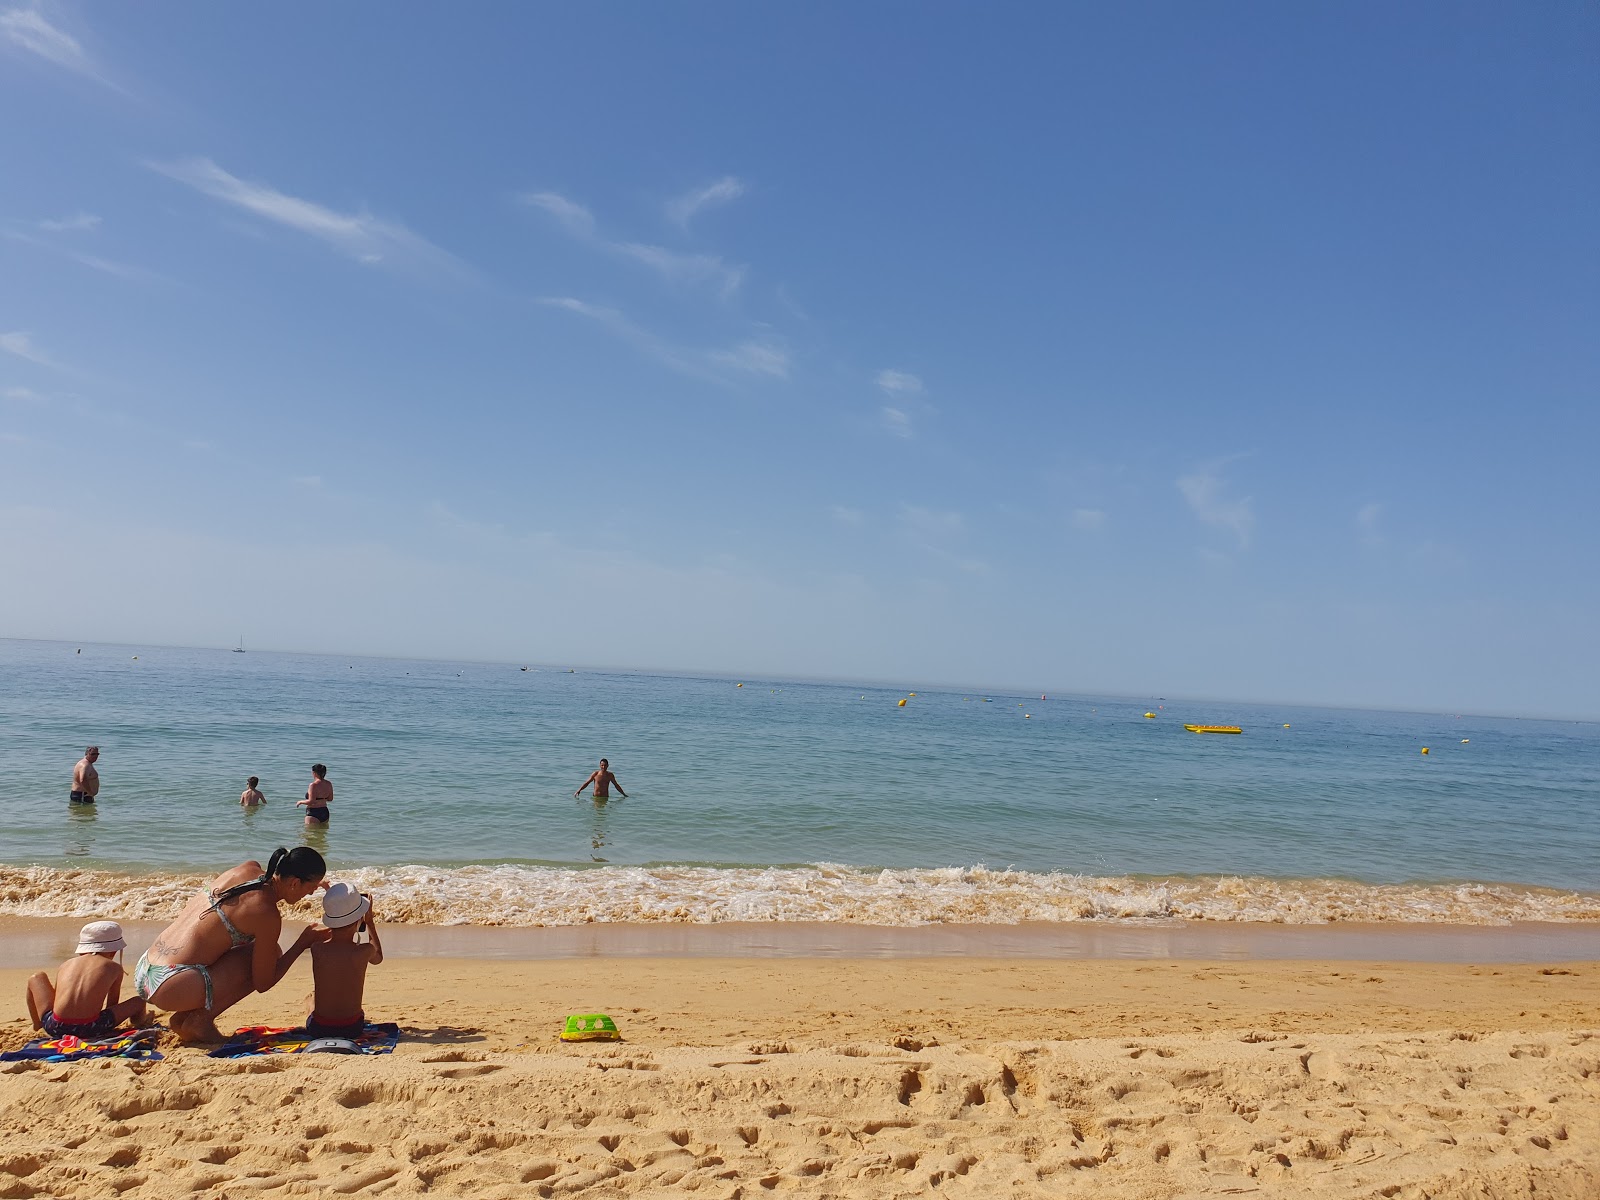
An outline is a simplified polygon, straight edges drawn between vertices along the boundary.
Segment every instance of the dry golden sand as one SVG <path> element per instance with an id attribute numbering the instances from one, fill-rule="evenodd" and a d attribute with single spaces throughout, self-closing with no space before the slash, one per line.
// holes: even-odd
<path id="1" fill-rule="evenodd" d="M 298 1056 L 223 1062 L 180 1048 L 159 1064 L 104 1062 L 0 1067 L 0 1198 L 457 1194 L 479 1196 L 1117 1197 L 1133 1200 L 1220 1196 L 1457 1198 L 1600 1198 L 1600 964 L 1485 966 L 1284 962 L 1229 963 L 935 959 L 644 959 L 507 962 L 399 959 L 373 970 L 368 1012 L 402 1022 L 408 1037 L 391 1057 Z M 233 1023 L 291 1023 L 308 979 L 302 966 L 272 994 L 254 997 L 228 1015 Z M 561 1016 L 572 1011 L 609 1011 L 628 1036 L 622 1045 L 563 1046 L 553 1038 Z M 23 970 L 5 970 L 0 987 L 19 1016 Z M 0 1026 L 7 1049 L 25 1039 L 25 1022 Z"/>

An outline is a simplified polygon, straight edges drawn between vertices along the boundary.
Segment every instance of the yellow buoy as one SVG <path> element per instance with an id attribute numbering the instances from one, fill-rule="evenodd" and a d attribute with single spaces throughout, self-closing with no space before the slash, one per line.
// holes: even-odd
<path id="1" fill-rule="evenodd" d="M 907 699 L 903 698 L 897 702 L 897 707 L 905 707 L 907 703 Z"/>
<path id="2" fill-rule="evenodd" d="M 1282 727 L 1286 729 L 1291 728 L 1290 724 L 1285 723 Z"/>
<path id="3" fill-rule="evenodd" d="M 1031 714 L 1024 713 L 1025 719 L 1031 719 Z"/>
<path id="4" fill-rule="evenodd" d="M 736 687 L 738 688 L 742 688 L 744 686 L 742 682 L 738 683 L 736 683 Z"/>
<path id="5" fill-rule="evenodd" d="M 1426 755 L 1430 753 L 1429 747 L 1421 747 L 1421 754 Z"/>
<path id="6" fill-rule="evenodd" d="M 914 697 L 918 694 L 913 691 L 908 693 L 908 696 L 913 697 Z"/>
<path id="7" fill-rule="evenodd" d="M 1156 714 L 1153 712 L 1149 712 L 1147 711 L 1144 715 L 1145 718 L 1150 719 L 1155 719 Z"/>
<path id="8" fill-rule="evenodd" d="M 1461 739 L 1461 744 L 1469 744 L 1470 739 Z"/>

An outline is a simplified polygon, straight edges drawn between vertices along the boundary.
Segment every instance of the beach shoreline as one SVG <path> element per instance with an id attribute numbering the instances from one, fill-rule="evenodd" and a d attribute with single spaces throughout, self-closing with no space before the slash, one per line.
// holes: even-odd
<path id="1" fill-rule="evenodd" d="M 1167 921 L 1138 924 L 1123 922 L 1023 923 L 1008 925 L 879 926 L 821 922 L 735 922 L 714 924 L 624 923 L 553 927 L 384 924 L 385 950 L 390 958 L 541 960 L 575 958 L 836 958 L 848 959 L 965 958 L 1068 960 L 1314 961 L 1521 964 L 1600 961 L 1600 922 L 1528 922 L 1497 926 L 1420 923 L 1298 925 Z M 71 953 L 82 918 L 0 916 L 0 968 L 51 967 Z M 123 921 L 133 959 L 166 923 L 157 921 Z M 293 928 L 297 914 L 289 914 L 284 927 Z"/>

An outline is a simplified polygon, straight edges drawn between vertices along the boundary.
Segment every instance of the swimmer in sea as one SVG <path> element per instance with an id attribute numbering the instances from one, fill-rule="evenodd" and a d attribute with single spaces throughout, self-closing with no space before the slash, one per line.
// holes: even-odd
<path id="1" fill-rule="evenodd" d="M 326 780 L 327 769 L 325 765 L 319 763 L 312 766 L 313 779 L 303 800 L 296 802 L 296 807 L 304 807 L 306 811 L 305 823 L 309 826 L 326 826 L 329 821 L 329 806 L 333 798 L 333 786 Z"/>
<path id="2" fill-rule="evenodd" d="M 597 801 L 609 799 L 609 790 L 613 785 L 623 798 L 627 798 L 627 794 L 610 770 L 608 760 L 602 757 L 597 768 L 572 795 L 577 798 L 587 786 L 593 785 L 593 798 Z"/>
<path id="3" fill-rule="evenodd" d="M 75 765 L 69 797 L 69 804 L 95 804 L 100 786 L 100 780 L 95 764 L 101 754 L 98 745 L 91 745 L 86 748 L 84 756 Z"/>
<path id="4" fill-rule="evenodd" d="M 263 805 L 265 801 L 264 794 L 258 790 L 259 777 L 252 776 L 247 779 L 247 788 L 242 794 L 239 801 L 240 806 L 248 809 Z"/>

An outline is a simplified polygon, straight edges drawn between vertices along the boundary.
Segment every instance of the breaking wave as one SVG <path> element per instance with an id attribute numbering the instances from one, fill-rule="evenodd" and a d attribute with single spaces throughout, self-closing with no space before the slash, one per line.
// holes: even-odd
<path id="1" fill-rule="evenodd" d="M 1301 924 L 1352 922 L 1499 925 L 1520 922 L 1600 921 L 1600 895 L 1502 884 L 1464 883 L 1373 885 L 1341 880 L 1285 880 L 1243 877 L 1162 878 L 1106 877 L 971 867 L 868 870 L 819 863 L 815 866 L 731 868 L 666 866 L 577 869 L 518 865 L 453 867 L 406 866 L 362 868 L 338 875 L 372 894 L 382 919 L 409 924 L 543 927 L 607 923 L 832 922 L 884 926 L 1045 922 L 1146 922 L 1164 920 Z M 210 877 L 197 874 L 121 874 L 110 871 L 0 866 L 0 916 L 99 916 L 163 921 L 173 915 Z"/>

